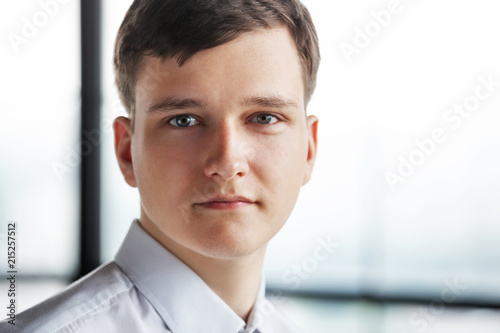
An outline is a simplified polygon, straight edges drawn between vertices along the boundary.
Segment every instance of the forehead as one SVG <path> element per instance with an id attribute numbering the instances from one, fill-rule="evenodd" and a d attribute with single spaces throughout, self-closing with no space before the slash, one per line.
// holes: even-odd
<path id="1" fill-rule="evenodd" d="M 164 60 L 156 57 L 145 57 L 140 68 L 135 89 L 137 109 L 145 109 L 152 101 L 171 96 L 176 97 L 204 99 L 207 103 L 228 102 L 246 99 L 251 96 L 270 95 L 277 95 L 292 99 L 299 105 L 304 105 L 304 87 L 300 60 L 293 39 L 286 28 L 272 28 L 259 30 L 243 34 L 231 42 L 209 49 L 198 52 L 186 61 L 182 66 L 178 65 L 175 59 L 168 59 Z"/>

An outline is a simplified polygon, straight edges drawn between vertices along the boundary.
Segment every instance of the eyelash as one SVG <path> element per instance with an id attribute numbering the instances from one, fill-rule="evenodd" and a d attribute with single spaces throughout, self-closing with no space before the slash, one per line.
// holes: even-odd
<path id="1" fill-rule="evenodd" d="M 190 114 L 180 114 L 175 116 L 174 116 L 167 119 L 165 123 L 168 125 L 170 125 L 176 129 L 184 129 L 201 124 L 202 124 L 202 122 L 194 116 Z M 183 117 L 181 116 L 188 116 L 192 119 L 197 122 L 197 124 L 189 126 L 176 126 L 169 123 L 171 122 L 179 117 Z M 283 118 L 273 113 L 268 113 L 262 112 L 264 113 L 260 113 L 253 115 L 250 119 L 252 120 L 260 116 L 265 115 L 270 116 L 276 119 L 274 122 L 267 124 L 261 124 L 257 121 L 250 121 L 250 123 L 254 123 L 255 124 L 271 126 L 283 121 Z"/>
<path id="2" fill-rule="evenodd" d="M 198 124 L 202 122 L 192 115 L 188 114 L 180 114 L 170 118 L 166 121 L 167 126 L 168 125 L 170 125 L 176 129 L 186 129 L 184 128 L 195 126 L 193 125 L 184 126 L 176 126 L 170 123 L 180 117 L 187 116 L 198 123 L 194 125 L 199 125 Z"/>

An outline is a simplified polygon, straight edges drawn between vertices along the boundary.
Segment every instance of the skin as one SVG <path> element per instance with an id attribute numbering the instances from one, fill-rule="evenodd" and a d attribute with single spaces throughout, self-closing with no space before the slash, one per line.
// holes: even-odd
<path id="1" fill-rule="evenodd" d="M 288 31 L 283 28 L 273 28 L 243 34 L 232 42 L 197 53 L 180 67 L 174 59 L 145 58 L 136 85 L 136 108 L 133 131 L 130 118 L 118 117 L 114 123 L 116 154 L 122 174 L 129 185 L 139 189 L 141 200 L 141 224 L 146 231 L 196 272 L 239 316 L 246 320 L 253 306 L 259 287 L 266 244 L 282 228 L 292 211 L 301 187 L 309 181 L 316 156 L 318 119 L 314 116 L 305 116 L 304 87 L 300 62 L 295 45 Z M 161 75 L 152 75 L 151 67 Z"/>

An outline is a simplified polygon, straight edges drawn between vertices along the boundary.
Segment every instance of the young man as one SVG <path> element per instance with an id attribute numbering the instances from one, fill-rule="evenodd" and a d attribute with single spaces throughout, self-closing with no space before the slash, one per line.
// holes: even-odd
<path id="1" fill-rule="evenodd" d="M 186 333 L 299 332 L 295 327 L 265 300 L 262 267 L 267 243 L 282 227 L 291 213 L 300 189 L 310 178 L 316 155 L 318 119 L 306 114 L 306 107 L 314 89 L 319 60 L 317 37 L 308 12 L 298 0 L 135 0 L 129 10 L 118 33 L 115 54 L 116 83 L 129 117 L 118 117 L 114 122 L 116 156 L 126 182 L 140 191 L 142 215 L 132 225 L 114 261 L 104 265 L 54 297 L 17 316 L 16 328 L 3 322 L 1 329 L 8 332 L 162 332 Z"/>

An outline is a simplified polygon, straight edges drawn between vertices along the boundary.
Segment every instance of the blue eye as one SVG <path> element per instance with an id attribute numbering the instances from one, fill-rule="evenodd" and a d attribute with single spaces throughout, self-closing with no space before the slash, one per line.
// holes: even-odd
<path id="1" fill-rule="evenodd" d="M 253 118 L 252 118 L 251 122 L 261 124 L 267 125 L 268 124 L 272 124 L 278 121 L 278 118 L 275 116 L 268 114 L 260 114 Z"/>
<path id="2" fill-rule="evenodd" d="M 187 127 L 196 125 L 200 122 L 196 120 L 196 119 L 189 115 L 180 115 L 171 119 L 168 123 L 176 127 Z"/>

